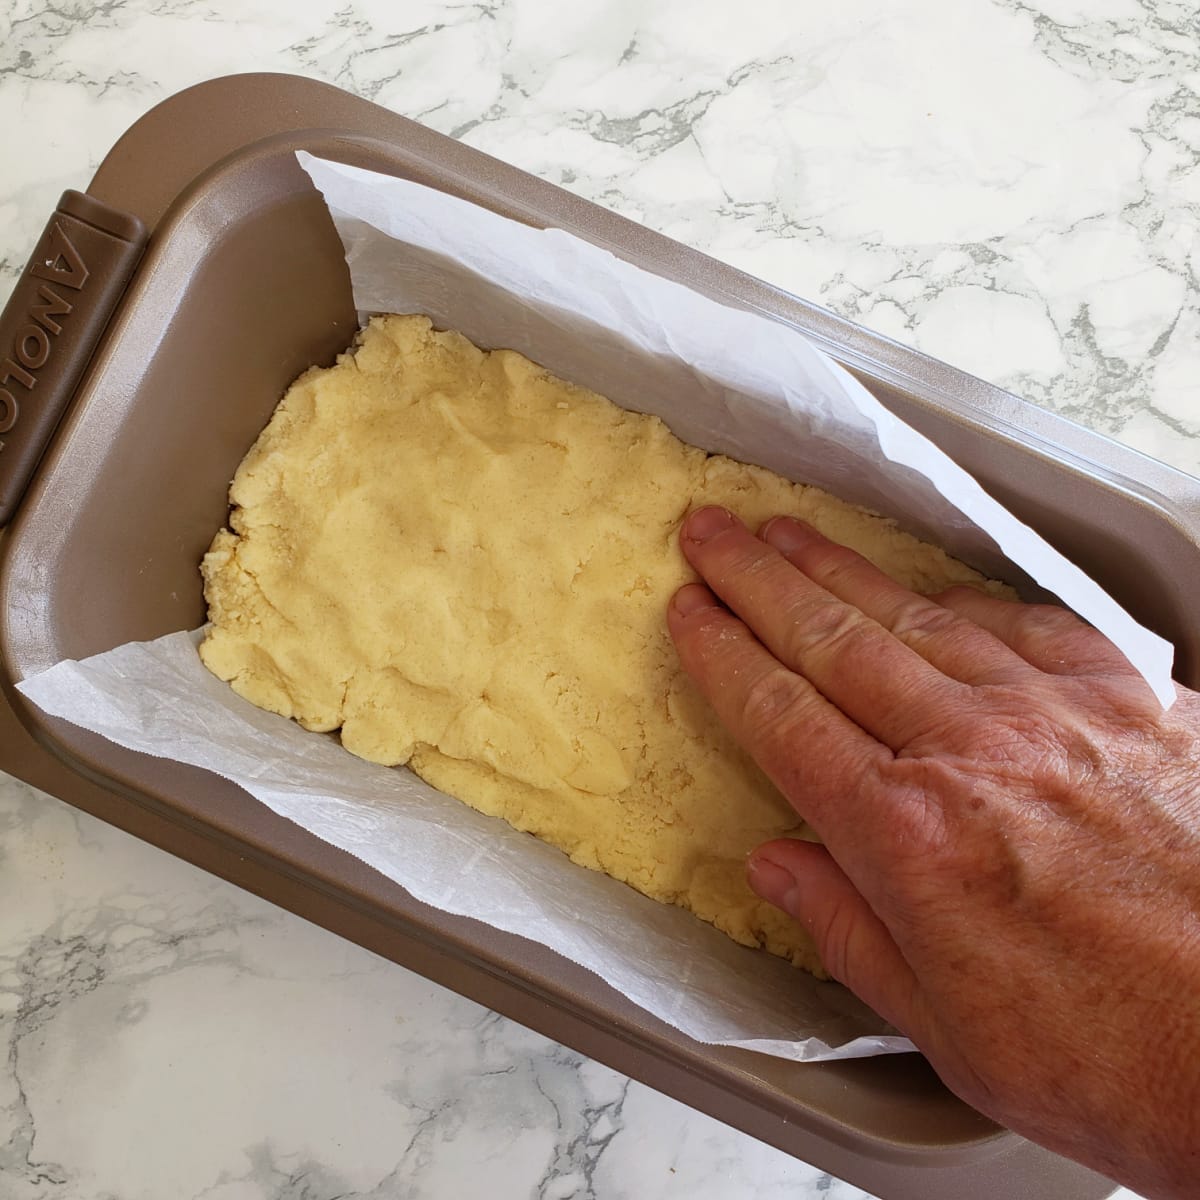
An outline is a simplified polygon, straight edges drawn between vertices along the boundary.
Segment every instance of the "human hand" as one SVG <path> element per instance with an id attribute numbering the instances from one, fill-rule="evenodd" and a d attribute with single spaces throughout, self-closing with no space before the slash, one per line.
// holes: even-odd
<path id="1" fill-rule="evenodd" d="M 667 617 L 683 665 L 721 718 L 825 844 L 782 839 L 758 848 L 747 864 L 752 887 L 808 927 L 830 972 L 912 1039 L 952 1091 L 1001 1123 L 1153 1197 L 1200 1196 L 1200 695 L 1183 688 L 1168 712 L 1111 642 L 1063 609 L 1005 602 L 964 587 L 923 598 L 899 586 L 858 555 L 791 519 L 774 518 L 755 536 L 722 508 L 705 508 L 685 521 L 680 545 L 703 580 L 677 592 Z"/>

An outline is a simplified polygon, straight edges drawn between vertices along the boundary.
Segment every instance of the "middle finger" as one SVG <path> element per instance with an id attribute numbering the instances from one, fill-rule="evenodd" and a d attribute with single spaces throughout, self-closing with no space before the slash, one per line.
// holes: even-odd
<path id="1" fill-rule="evenodd" d="M 778 551 L 751 535 L 744 525 L 724 509 L 709 507 L 689 516 L 680 539 L 685 555 L 717 595 L 747 624 L 782 663 L 809 679 L 818 690 L 863 728 L 896 752 L 933 731 L 970 701 L 970 687 L 948 677 L 855 606 L 842 601 L 787 562 Z"/>
<path id="2" fill-rule="evenodd" d="M 970 685 L 1019 682 L 1030 678 L 1029 662 L 983 623 L 974 620 L 959 607 L 950 607 L 904 587 L 857 552 L 826 537 L 808 524 L 789 517 L 774 517 L 759 530 L 759 538 L 775 548 L 793 566 L 836 597 L 861 609 L 944 674 Z M 1019 612 L 1028 612 L 1028 607 L 1017 602 L 999 601 L 965 586 L 962 590 L 980 598 L 985 604 L 1001 605 Z"/>

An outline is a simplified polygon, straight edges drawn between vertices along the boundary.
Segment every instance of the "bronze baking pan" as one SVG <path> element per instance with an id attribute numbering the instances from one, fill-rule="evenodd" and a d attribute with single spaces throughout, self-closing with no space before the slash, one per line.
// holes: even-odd
<path id="1" fill-rule="evenodd" d="M 802 330 L 853 371 L 893 410 L 937 441 L 992 493 L 1108 587 L 1138 618 L 1176 643 L 1178 678 L 1200 683 L 1200 634 L 1188 611 L 1200 588 L 1200 483 L 372 104 L 317 82 L 282 75 L 245 75 L 207 82 L 159 104 L 119 140 L 84 193 L 70 194 L 50 221 L 0 325 L 0 354 L 20 354 L 0 396 L 0 579 L 0 767 L 85 810 L 792 1154 L 891 1200 L 1090 1199 L 1110 1195 L 1113 1184 L 990 1123 L 948 1093 L 917 1054 L 808 1066 L 697 1042 L 651 1018 L 582 969 L 531 942 L 425 906 L 360 862 L 267 810 L 218 775 L 125 751 L 24 704 L 11 684 L 54 663 L 201 624 L 204 616 L 197 562 L 226 515 L 228 480 L 289 382 L 312 362 L 331 362 L 357 329 L 341 247 L 326 210 L 293 156 L 297 148 L 412 179 L 536 225 L 561 227 L 724 302 L 761 311 Z"/>

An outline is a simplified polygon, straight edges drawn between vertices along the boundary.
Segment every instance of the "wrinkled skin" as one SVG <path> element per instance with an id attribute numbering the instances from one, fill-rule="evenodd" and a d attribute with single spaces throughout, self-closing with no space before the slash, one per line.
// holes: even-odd
<path id="1" fill-rule="evenodd" d="M 1200 694 L 1181 688 L 1167 712 L 1106 638 L 1061 609 L 1004 602 L 963 587 L 924 599 L 897 585 L 860 557 L 796 521 L 775 517 L 755 535 L 721 508 L 693 512 L 680 535 L 685 554 L 703 580 L 677 592 L 667 618 L 683 664 L 720 716 L 824 842 L 775 841 L 756 849 L 747 866 L 753 888 L 809 928 L 830 972 L 912 1039 L 951 1089 L 981 1112 L 1152 1197 L 1200 1197 Z"/>

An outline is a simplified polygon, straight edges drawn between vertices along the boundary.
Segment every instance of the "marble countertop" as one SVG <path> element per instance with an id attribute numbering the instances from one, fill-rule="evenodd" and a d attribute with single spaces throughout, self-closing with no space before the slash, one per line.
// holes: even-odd
<path id="1" fill-rule="evenodd" d="M 6 297 L 61 189 L 83 185 L 115 138 L 152 104 L 196 80 L 243 70 L 281 70 L 322 78 L 416 119 L 1200 476 L 1200 23 L 1193 4 L 1171 0 L 857 0 L 836 6 L 765 0 L 749 8 L 717 0 L 587 0 L 568 6 L 545 0 L 414 0 L 401 6 L 380 0 L 113 0 L 13 1 L 0 12 L 0 106 L 6 132 L 0 193 L 0 300 Z M 0 775 L 0 1195 L 7 1200 L 169 1197 L 233 1200 L 464 1196 L 566 1198 L 861 1198 L 866 1195 L 24 786 Z"/>

